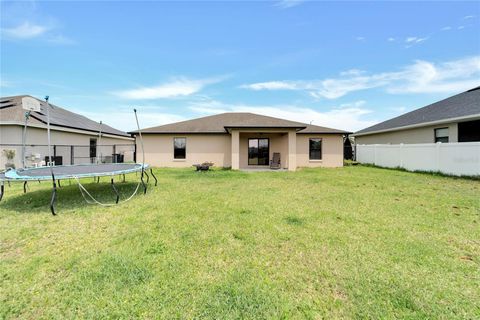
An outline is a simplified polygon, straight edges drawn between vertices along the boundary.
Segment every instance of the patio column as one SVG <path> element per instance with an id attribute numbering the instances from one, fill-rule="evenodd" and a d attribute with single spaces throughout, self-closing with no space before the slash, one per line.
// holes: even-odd
<path id="1" fill-rule="evenodd" d="M 239 153 L 240 147 L 240 134 L 238 130 L 232 130 L 231 133 L 231 146 L 232 150 L 231 159 L 231 168 L 234 170 L 239 170 L 240 160 L 240 151 Z"/>
<path id="2" fill-rule="evenodd" d="M 291 171 L 295 171 L 297 166 L 296 163 L 296 131 L 289 131 L 288 134 L 288 170 Z"/>

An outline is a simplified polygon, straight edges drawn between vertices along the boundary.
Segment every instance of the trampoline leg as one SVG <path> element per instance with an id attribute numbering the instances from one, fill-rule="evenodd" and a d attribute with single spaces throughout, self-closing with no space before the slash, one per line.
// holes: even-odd
<path id="1" fill-rule="evenodd" d="M 97 183 L 101 182 L 100 181 L 100 176 L 98 176 L 97 179 Z"/>
<path id="2" fill-rule="evenodd" d="M 119 195 L 118 191 L 115 186 L 114 184 L 114 180 L 115 179 L 111 178 L 111 184 L 112 188 L 114 191 L 116 195 L 116 204 L 118 204 L 119 200 Z"/>
<path id="3" fill-rule="evenodd" d="M 26 186 L 27 188 L 27 181 L 24 181 L 23 188 L 24 193 L 28 192 L 27 191 Z"/>
<path id="4" fill-rule="evenodd" d="M 147 191 L 147 187 L 144 181 L 143 177 L 143 173 L 144 173 L 142 169 L 142 173 L 140 179 L 141 177 L 141 182 L 144 189 L 144 193 L 145 195 Z"/>
<path id="5" fill-rule="evenodd" d="M 50 208 L 52 215 L 56 215 L 55 211 L 55 207 L 54 207 L 56 200 L 56 183 L 54 174 L 52 172 L 52 179 L 53 183 L 52 194 L 50 204 Z"/>
<path id="6" fill-rule="evenodd" d="M 153 172 L 153 171 L 150 167 L 150 172 L 155 181 L 155 186 L 157 186 L 157 183 L 158 181 L 156 177 Z"/>
<path id="7" fill-rule="evenodd" d="M 121 182 L 125 183 L 125 174 L 122 174 L 123 178 L 123 181 Z"/>
<path id="8" fill-rule="evenodd" d="M 11 187 L 10 182 L 11 181 L 7 181 L 8 185 L 8 187 Z"/>
<path id="9" fill-rule="evenodd" d="M 149 181 L 149 176 L 145 170 L 144 173 L 147 178 L 146 182 L 148 185 Z"/>
<path id="10" fill-rule="evenodd" d="M 4 183 L 2 180 L 0 187 L 0 201 L 2 200 L 4 193 Z"/>
<path id="11" fill-rule="evenodd" d="M 61 180 L 58 180 L 58 187 L 61 188 L 61 182 L 60 184 Z"/>

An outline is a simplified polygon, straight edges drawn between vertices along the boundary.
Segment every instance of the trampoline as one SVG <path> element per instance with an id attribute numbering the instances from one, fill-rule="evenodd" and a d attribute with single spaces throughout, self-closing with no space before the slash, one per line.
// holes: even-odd
<path id="1" fill-rule="evenodd" d="M 125 174 L 140 172 L 140 180 L 132 194 L 122 202 L 129 201 L 138 191 L 141 184 L 145 195 L 150 178 L 146 171 L 150 166 L 144 162 L 145 155 L 142 151 L 143 159 L 143 163 L 122 163 L 102 164 L 98 163 L 90 164 L 68 165 L 56 165 L 51 161 L 50 134 L 49 106 L 48 95 L 45 99 L 47 112 L 47 132 L 49 151 L 49 161 L 46 166 L 18 169 L 12 169 L 0 174 L 0 201 L 4 194 L 4 182 L 17 181 L 24 182 L 24 192 L 26 192 L 26 185 L 28 181 L 52 181 L 53 185 L 50 203 L 50 209 L 52 214 L 56 216 L 55 207 L 57 188 L 57 181 L 60 187 L 60 180 L 69 179 L 75 179 L 78 185 L 82 195 L 87 203 L 93 203 L 105 206 L 111 206 L 119 203 L 120 196 L 114 183 L 114 176 L 122 175 L 125 182 Z M 116 195 L 116 199 L 115 203 L 102 203 L 94 198 L 81 183 L 80 179 L 90 177 L 96 178 L 99 183 L 100 177 L 110 176 L 111 186 Z M 22 101 L 29 112 L 34 111 L 40 112 L 40 103 L 36 100 L 28 98 L 32 100 Z M 140 140 L 143 150 L 143 141 L 137 117 L 136 109 L 134 109 L 135 117 L 139 133 Z M 155 182 L 155 186 L 157 186 L 157 179 L 153 173 L 152 169 L 149 170 Z M 100 123 L 100 140 L 101 138 L 101 121 Z M 145 184 L 144 175 L 147 180 Z"/>
<path id="2" fill-rule="evenodd" d="M 89 177 L 97 177 L 117 175 L 139 172 L 148 168 L 148 164 L 143 165 L 135 163 L 120 163 L 116 164 L 90 164 L 68 165 L 62 166 L 42 167 L 30 168 L 14 170 L 10 170 L 4 173 L 5 178 L 10 180 L 23 181 L 52 180 L 52 171 L 56 180 L 67 179 L 73 179 Z"/>

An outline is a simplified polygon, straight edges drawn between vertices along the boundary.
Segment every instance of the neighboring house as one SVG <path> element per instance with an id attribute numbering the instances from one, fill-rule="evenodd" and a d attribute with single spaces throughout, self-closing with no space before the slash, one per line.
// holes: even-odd
<path id="1" fill-rule="evenodd" d="M 343 136 L 349 132 L 280 119 L 251 113 L 225 113 L 181 122 L 143 129 L 142 133 L 145 150 L 145 161 L 152 165 L 162 167 L 185 167 L 204 162 L 212 162 L 217 166 L 235 169 L 260 168 L 268 167 L 274 153 L 280 153 L 281 163 L 281 168 L 294 170 L 298 167 L 341 167 L 343 163 Z M 137 151 L 142 149 L 137 138 Z M 136 130 L 133 134 L 138 135 Z"/>
<path id="2" fill-rule="evenodd" d="M 451 97 L 391 119 L 354 133 L 355 140 L 356 144 L 410 144 L 444 142 L 465 142 L 480 141 L 480 87 L 475 88 Z"/>
<path id="3" fill-rule="evenodd" d="M 125 160 L 133 160 L 134 144 L 134 138 L 128 134 L 104 124 L 100 124 L 83 116 L 51 104 L 50 114 L 52 154 L 56 157 L 57 164 L 70 164 L 89 163 L 95 158 L 102 154 L 102 161 L 110 161 L 113 154 L 123 154 Z M 3 150 L 15 150 L 14 163 L 16 167 L 22 167 L 22 144 L 26 111 L 22 105 L 22 98 L 27 96 L 0 97 L 0 170 L 4 168 L 7 161 Z M 26 143 L 26 166 L 42 163 L 48 154 L 46 122 L 46 103 L 38 98 L 31 97 L 41 102 L 41 112 L 31 112 L 27 122 Z M 108 146 L 97 148 L 97 144 Z M 102 130 L 101 141 L 99 135 Z"/>

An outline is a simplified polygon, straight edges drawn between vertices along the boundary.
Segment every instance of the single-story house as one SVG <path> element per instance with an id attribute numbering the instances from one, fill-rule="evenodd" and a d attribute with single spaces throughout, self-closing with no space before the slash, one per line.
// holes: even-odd
<path id="1" fill-rule="evenodd" d="M 262 168 L 268 167 L 275 152 L 280 154 L 281 169 L 295 170 L 299 167 L 343 167 L 343 137 L 349 132 L 250 113 L 224 113 L 216 115 L 208 116 L 196 119 L 143 129 L 142 133 L 145 150 L 145 161 L 153 166 L 166 167 L 186 167 L 205 162 L 212 162 L 217 166 L 235 169 Z M 138 131 L 133 131 L 136 138 L 138 155 L 141 155 L 141 146 L 138 136 Z"/>
<path id="2" fill-rule="evenodd" d="M 356 144 L 402 144 L 433 143 L 440 142 L 444 143 L 453 142 L 465 142 L 480 141 L 480 86 L 475 88 L 421 108 L 407 113 L 359 131 L 353 134 Z"/>
<path id="3" fill-rule="evenodd" d="M 113 154 L 122 156 L 125 161 L 132 160 L 135 148 L 135 142 L 133 137 L 125 132 L 113 128 L 107 125 L 99 123 L 55 105 L 50 104 L 51 142 L 53 155 L 57 164 L 71 164 L 90 163 L 95 157 L 101 157 L 103 161 L 109 162 L 112 158 Z M 45 101 L 29 96 L 23 95 L 21 96 L 0 97 L 0 170 L 4 168 L 7 162 L 12 163 L 17 167 L 23 167 L 22 153 L 23 138 L 26 114 L 22 101 L 23 97 L 30 97 L 40 102 L 40 112 L 32 111 L 28 117 L 26 134 L 25 165 L 30 166 L 40 164 L 45 161 L 48 151 L 46 107 Z M 5 150 L 14 150 L 15 155 L 13 161 L 7 159 Z M 98 143 L 103 147 L 97 147 Z"/>

